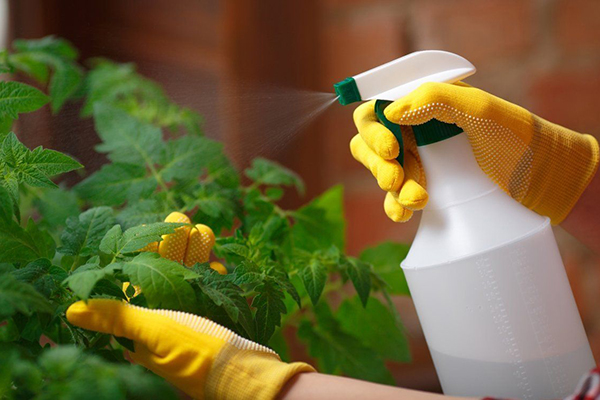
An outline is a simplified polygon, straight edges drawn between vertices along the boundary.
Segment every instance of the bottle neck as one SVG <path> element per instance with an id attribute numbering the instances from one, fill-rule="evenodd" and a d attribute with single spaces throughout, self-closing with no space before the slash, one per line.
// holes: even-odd
<path id="1" fill-rule="evenodd" d="M 467 136 L 462 132 L 446 139 L 418 147 L 418 151 L 425 171 L 429 201 L 426 209 L 430 210 L 444 208 L 476 198 L 499 188 L 483 172 L 477 163 Z"/>

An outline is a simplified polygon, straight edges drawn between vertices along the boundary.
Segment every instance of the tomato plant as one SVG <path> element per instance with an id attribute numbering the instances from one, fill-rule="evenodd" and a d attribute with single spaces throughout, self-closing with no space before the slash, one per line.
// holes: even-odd
<path id="1" fill-rule="evenodd" d="M 0 53 L 0 70 L 10 76 L 27 76 L 37 82 L 36 87 L 15 81 L 0 81 L 0 340 L 0 398 L 24 398 L 85 397 L 91 387 L 98 398 L 173 398 L 172 390 L 156 376 L 127 362 L 122 349 L 131 345 L 124 340 L 74 327 L 65 320 L 65 309 L 76 300 L 98 297 L 117 298 L 147 307 L 175 309 L 206 316 L 245 337 L 276 349 L 285 361 L 289 356 L 284 330 L 294 331 L 322 372 L 339 373 L 383 383 L 394 383 L 385 360 L 407 362 L 410 356 L 401 323 L 389 296 L 409 294 L 399 264 L 408 247 L 390 242 L 365 251 L 358 259 L 344 254 L 345 228 L 341 186 L 336 186 L 297 210 L 287 210 L 277 204 L 286 190 L 305 190 L 300 176 L 273 161 L 257 158 L 243 173 L 251 183 L 243 186 L 239 174 L 223 151 L 223 144 L 203 136 L 201 116 L 172 102 L 157 84 L 138 74 L 133 64 L 119 64 L 103 59 L 89 60 L 87 69 L 77 63 L 77 50 L 64 39 L 49 37 L 37 40 L 15 40 L 13 50 Z M 68 155 L 42 148 L 28 149 L 11 129 L 19 115 L 37 110 L 49 103 L 53 113 L 81 104 L 80 117 L 92 119 L 101 142 L 95 148 L 110 161 L 70 189 L 53 181 L 58 175 L 84 167 Z M 185 212 L 193 222 L 209 225 L 217 235 L 214 254 L 226 267 L 229 274 L 221 275 L 204 263 L 189 267 L 139 250 L 181 226 L 162 222 L 171 211 Z M 123 282 L 130 282 L 142 291 L 138 296 L 123 293 Z M 336 308 L 329 300 L 334 293 Z"/>

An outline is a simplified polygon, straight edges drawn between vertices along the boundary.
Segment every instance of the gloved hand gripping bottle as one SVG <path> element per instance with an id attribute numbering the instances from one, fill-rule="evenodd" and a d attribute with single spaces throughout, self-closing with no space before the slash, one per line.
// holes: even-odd
<path id="1" fill-rule="evenodd" d="M 475 158 L 468 137 L 458 126 L 432 120 L 412 128 L 426 176 L 429 199 L 412 246 L 402 265 L 444 393 L 448 395 L 534 399 L 562 398 L 572 393 L 580 377 L 596 365 L 576 306 L 548 218 L 531 211 L 504 192 L 483 173 Z M 362 100 L 378 99 L 375 108 L 380 121 L 403 143 L 399 127 L 386 119 L 382 111 L 390 101 L 398 99 L 426 82 L 455 82 L 475 72 L 475 68 L 466 60 L 453 54 L 437 50 L 414 53 L 336 84 L 341 104 Z M 397 160 L 402 163 L 402 150 Z"/>

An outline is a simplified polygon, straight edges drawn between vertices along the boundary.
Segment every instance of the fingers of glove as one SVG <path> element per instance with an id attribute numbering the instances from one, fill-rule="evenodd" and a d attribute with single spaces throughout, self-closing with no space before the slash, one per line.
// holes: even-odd
<path id="1" fill-rule="evenodd" d="M 147 313 L 139 311 L 139 309 L 128 306 L 128 304 L 117 300 L 103 299 L 94 299 L 86 302 L 79 301 L 71 305 L 66 312 L 67 319 L 74 325 L 90 330 L 96 331 L 126 338 L 137 341 L 142 335 L 145 321 L 147 326 Z"/>
<path id="2" fill-rule="evenodd" d="M 167 380 L 172 384 L 189 395 L 193 398 L 201 398 L 200 394 L 202 393 L 205 385 L 205 380 L 211 367 L 213 359 L 210 355 L 204 353 L 203 349 L 199 348 L 197 352 L 189 346 L 183 346 L 168 353 L 163 356 L 156 354 L 141 343 L 134 342 L 134 346 L 135 352 L 129 352 L 129 356 L 134 362 L 141 365 Z"/>
<path id="3" fill-rule="evenodd" d="M 228 272 L 225 266 L 219 262 L 214 261 L 216 262 L 210 262 L 210 268 L 216 271 L 221 275 L 227 275 L 228 273 Z"/>
<path id="4" fill-rule="evenodd" d="M 386 160 L 394 160 L 399 154 L 399 145 L 395 136 L 383 125 L 379 122 L 374 109 L 375 101 L 371 101 L 362 104 L 355 109 L 354 114 L 354 121 L 357 128 L 364 141 L 370 148 L 374 152 L 382 158 Z"/>
<path id="5" fill-rule="evenodd" d="M 129 352 L 129 356 L 135 363 L 139 364 L 152 371 L 158 375 L 170 381 L 177 386 L 179 386 L 176 382 L 172 382 L 173 378 L 180 375 L 180 370 L 183 366 L 185 369 L 184 360 L 177 360 L 176 353 L 169 353 L 165 356 L 157 355 L 140 342 L 134 342 L 134 352 Z M 193 365 L 193 358 L 188 360 Z"/>
<path id="6" fill-rule="evenodd" d="M 215 243 L 215 235 L 211 228 L 202 224 L 198 224 L 190 230 L 184 261 L 184 265 L 190 267 L 198 263 L 203 263 L 208 262 L 212 249 Z"/>
<path id="7" fill-rule="evenodd" d="M 408 151 L 405 156 L 405 180 L 396 199 L 399 204 L 403 207 L 410 210 L 421 210 L 426 206 L 428 199 L 428 194 L 424 187 L 418 182 L 424 182 L 424 173 L 420 164 L 415 155 Z"/>
<path id="8" fill-rule="evenodd" d="M 397 202 L 403 207 L 410 210 L 414 211 L 421 210 L 426 206 L 428 199 L 428 194 L 426 190 L 414 180 L 408 178 L 403 185 L 397 198 Z"/>
<path id="9" fill-rule="evenodd" d="M 479 90 L 463 84 L 462 85 L 434 82 L 429 82 L 423 84 L 412 92 L 389 105 L 384 112 L 385 116 L 391 121 L 397 123 L 401 122 L 402 117 L 407 116 L 414 117 L 410 124 L 423 123 L 437 117 L 445 122 L 451 123 L 456 122 L 441 118 L 444 108 L 432 107 L 430 112 L 419 108 L 435 103 L 439 103 L 455 109 L 458 100 L 468 95 L 468 91 Z"/>
<path id="10" fill-rule="evenodd" d="M 134 342 L 134 352 L 129 352 L 130 358 L 136 363 L 144 366 L 144 367 L 149 369 L 161 376 L 165 377 L 165 372 L 162 367 L 160 360 L 161 358 L 152 352 L 145 346 L 138 342 Z"/>
<path id="11" fill-rule="evenodd" d="M 141 252 L 158 252 L 159 242 L 152 242 L 147 245 L 139 250 Z"/>
<path id="12" fill-rule="evenodd" d="M 389 191 L 386 195 L 384 202 L 384 209 L 386 214 L 392 221 L 397 222 L 406 222 L 412 217 L 413 213 L 412 211 L 404 207 L 398 202 L 397 198 L 397 194 Z"/>
<path id="13" fill-rule="evenodd" d="M 350 147 L 353 157 L 371 171 L 381 188 L 386 191 L 398 191 L 404 179 L 404 172 L 402 166 L 395 160 L 386 160 L 377 155 L 365 142 L 360 135 L 356 135 L 350 142 Z"/>
<path id="14" fill-rule="evenodd" d="M 81 301 L 72 304 L 67 311 L 67 319 L 73 324 L 82 328 L 127 338 L 145 347 L 158 356 L 175 355 L 179 352 L 194 350 L 197 355 L 202 355 L 208 352 L 214 352 L 223 344 L 223 340 L 199 333 L 158 311 L 132 306 L 127 303 L 116 300 L 104 299 L 94 299 L 87 302 Z M 199 324 L 212 322 L 199 317 L 190 316 L 189 320 Z"/>
<path id="15" fill-rule="evenodd" d="M 162 240 L 159 244 L 158 248 L 158 252 L 161 256 L 170 260 L 180 262 L 184 259 L 187 247 L 188 237 L 192 226 L 186 225 L 187 226 L 182 226 L 176 229 L 174 233 L 166 235 L 163 235 Z M 191 224 L 190 219 L 185 214 L 177 212 L 173 212 L 165 218 L 165 222 L 180 223 Z"/>

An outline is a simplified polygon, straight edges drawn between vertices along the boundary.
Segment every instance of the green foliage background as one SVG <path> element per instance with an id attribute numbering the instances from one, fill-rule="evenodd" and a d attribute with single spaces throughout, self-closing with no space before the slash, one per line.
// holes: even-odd
<path id="1" fill-rule="evenodd" d="M 408 251 L 406 245 L 387 243 L 364 251 L 359 259 L 345 255 L 343 188 L 337 185 L 298 210 L 284 210 L 277 204 L 286 190 L 305 191 L 299 175 L 271 161 L 258 158 L 243 173 L 251 183 L 244 187 L 239 174 L 223 152 L 223 145 L 203 136 L 199 114 L 171 102 L 158 85 L 138 74 L 133 64 L 118 64 L 102 59 L 89 60 L 87 70 L 77 63 L 77 51 L 65 40 L 49 37 L 37 40 L 15 40 L 12 51 L 0 53 L 0 72 L 26 74 L 49 93 L 18 81 L 0 81 L 0 360 L 0 398 L 84 398 L 92 389 L 98 398 L 176 398 L 174 392 L 161 379 L 124 359 L 121 339 L 80 329 L 67 323 L 64 312 L 73 301 L 98 297 L 125 299 L 121 283 L 129 281 L 143 290 L 130 302 L 147 307 L 175 309 L 205 316 L 252 340 L 273 347 L 286 361 L 289 353 L 284 332 L 295 332 L 322 373 L 340 373 L 377 382 L 394 384 L 384 361 L 410 361 L 407 339 L 389 296 L 409 294 L 399 264 Z M 27 149 L 10 129 L 20 114 L 37 110 L 48 103 L 55 114 L 71 100 L 79 101 L 81 118 L 92 118 L 101 143 L 95 148 L 111 161 L 71 189 L 54 184 L 53 178 L 83 166 L 67 155 L 43 148 Z M 191 268 L 138 250 L 181 225 L 162 222 L 167 214 L 176 210 L 190 215 L 194 223 L 209 224 L 218 236 L 214 252 L 225 264 L 230 274 L 220 275 L 202 263 Z"/>

